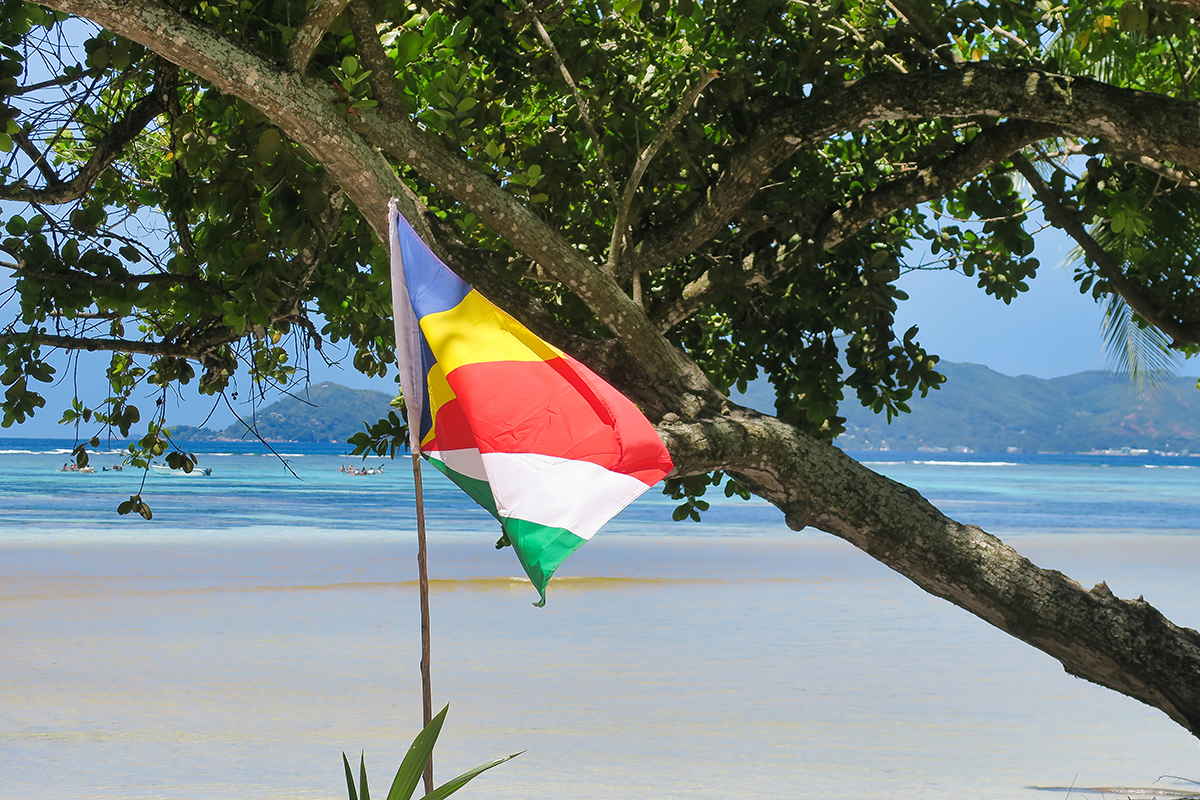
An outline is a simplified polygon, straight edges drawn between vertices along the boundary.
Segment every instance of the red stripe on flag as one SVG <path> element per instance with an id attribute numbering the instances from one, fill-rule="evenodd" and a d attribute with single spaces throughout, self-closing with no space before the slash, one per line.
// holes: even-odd
<path id="1" fill-rule="evenodd" d="M 530 453 L 594 463 L 653 485 L 671 469 L 670 458 L 653 428 L 630 401 L 581 364 L 568 356 L 544 361 L 486 362 L 461 366 L 447 377 L 456 398 L 437 410 L 433 440 L 425 448 L 447 450 L 477 447 L 481 453 Z"/>

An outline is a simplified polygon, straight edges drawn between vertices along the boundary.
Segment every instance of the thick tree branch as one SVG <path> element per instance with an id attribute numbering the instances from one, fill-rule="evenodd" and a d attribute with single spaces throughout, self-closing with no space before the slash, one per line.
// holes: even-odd
<path id="1" fill-rule="evenodd" d="M 1123 150 L 1196 169 L 1200 167 L 1200 107 L 1196 103 L 1115 87 L 1085 78 L 1073 78 L 1035 70 L 976 65 L 944 73 L 875 74 L 850 85 L 800 101 L 767 117 L 755 135 L 735 150 L 725 171 L 702 199 L 673 224 L 649 231 L 627 262 L 626 270 L 647 271 L 687 256 L 729 224 L 756 193 L 771 173 L 800 149 L 837 134 L 855 131 L 877 122 L 914 119 L 984 117 L 1044 123 L 1078 137 L 1102 140 Z"/>
<path id="2" fill-rule="evenodd" d="M 611 272 L 617 272 L 627 239 L 628 215 L 642 178 L 646 169 L 697 100 L 707 85 L 719 77 L 721 72 L 712 70 L 703 75 L 685 94 L 682 100 L 665 124 L 653 142 L 643 150 L 632 170 L 617 207 L 606 267 Z"/>
<path id="3" fill-rule="evenodd" d="M 1044 214 L 1051 223 L 1068 233 L 1077 243 L 1095 266 L 1098 273 L 1127 304 L 1141 317 L 1173 340 L 1173 346 L 1200 344 L 1200 325 L 1188 324 L 1163 316 L 1155 306 L 1124 273 L 1119 264 L 1088 232 L 1085 226 L 1063 203 L 1055 191 L 1044 181 L 1031 162 L 1019 155 L 1013 158 L 1014 167 L 1026 178 L 1038 199 L 1042 201 Z"/>
<path id="4" fill-rule="evenodd" d="M 303 74 L 307 67 L 320 41 L 330 26 L 346 6 L 349 0 L 316 0 L 299 27 L 295 31 L 289 43 L 285 61 L 289 68 Z"/>
<path id="5" fill-rule="evenodd" d="M 876 188 L 855 199 L 849 206 L 835 210 L 813 226 L 817 232 L 812 237 L 821 250 L 830 250 L 850 238 L 871 222 L 944 194 L 975 176 L 985 168 L 1009 157 L 1026 145 L 1056 135 L 1058 129 L 1045 124 L 1017 121 L 1004 123 L 983 131 L 934 164 Z M 680 296 L 654 314 L 659 331 L 669 330 L 699 310 L 717 288 L 710 280 L 707 271 L 681 291 Z M 749 262 L 742 269 L 748 283 L 765 280 L 766 266 L 759 262 L 750 267 Z"/>
<path id="6" fill-rule="evenodd" d="M 913 490 L 875 473 L 842 453 L 775 419 L 733 405 L 727 415 L 694 424 L 668 421 L 657 426 L 676 463 L 676 475 L 698 474 L 720 468 L 733 473 L 742 484 L 782 509 L 793 530 L 811 526 L 843 538 L 920 586 L 1059 660 L 1069 673 L 1107 687 L 1159 709 L 1196 736 L 1200 736 L 1200 633 L 1174 625 L 1146 602 L 1119 600 L 1102 583 L 1089 592 L 1059 572 L 1041 569 L 986 531 L 950 520 Z"/>

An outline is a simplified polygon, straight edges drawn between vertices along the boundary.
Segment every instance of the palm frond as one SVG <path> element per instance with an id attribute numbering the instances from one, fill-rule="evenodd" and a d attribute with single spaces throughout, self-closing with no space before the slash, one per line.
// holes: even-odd
<path id="1" fill-rule="evenodd" d="M 1109 371 L 1125 378 L 1143 394 L 1150 394 L 1165 381 L 1179 373 L 1183 357 L 1171 347 L 1171 340 L 1156 328 L 1142 321 L 1119 295 L 1110 295 L 1105 298 L 1104 317 L 1102 327 L 1105 343 L 1106 360 Z"/>

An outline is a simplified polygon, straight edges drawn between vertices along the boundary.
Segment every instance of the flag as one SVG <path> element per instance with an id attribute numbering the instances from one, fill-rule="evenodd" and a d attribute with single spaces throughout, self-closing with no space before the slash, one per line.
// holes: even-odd
<path id="1" fill-rule="evenodd" d="M 634 404 L 581 363 L 541 339 L 460 279 L 430 251 L 396 209 L 394 199 L 390 206 L 391 271 L 398 359 L 413 449 L 498 519 L 507 539 L 545 605 L 545 586 L 559 565 L 613 517 L 672 470 L 671 458 L 654 428 Z"/>

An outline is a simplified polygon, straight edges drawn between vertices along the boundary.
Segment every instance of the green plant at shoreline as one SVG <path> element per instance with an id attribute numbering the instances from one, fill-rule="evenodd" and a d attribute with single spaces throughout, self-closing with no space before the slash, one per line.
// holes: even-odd
<path id="1" fill-rule="evenodd" d="M 431 756 L 449 707 L 448 704 L 415 738 L 399 767 L 385 800 L 410 800 L 422 775 L 423 771 Z M 423 796 L 423 800 L 440 800 L 451 795 L 480 774 L 519 755 L 515 753 L 483 764 L 461 774 Z M 356 791 L 353 773 L 348 759 L 343 752 L 343 757 L 349 800 L 370 800 L 364 756 L 360 756 L 359 787 Z"/>

